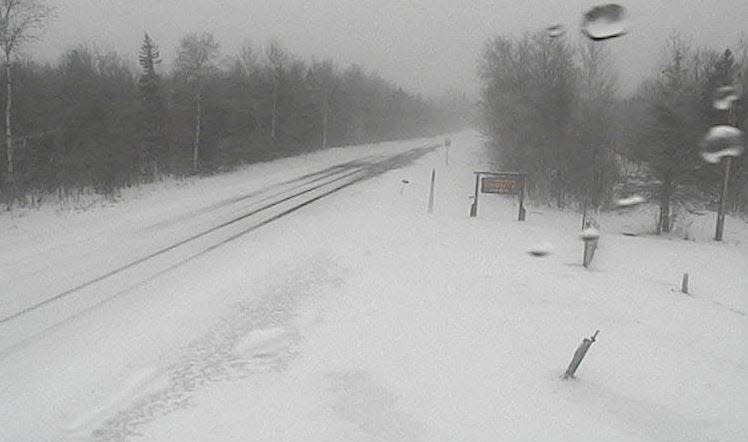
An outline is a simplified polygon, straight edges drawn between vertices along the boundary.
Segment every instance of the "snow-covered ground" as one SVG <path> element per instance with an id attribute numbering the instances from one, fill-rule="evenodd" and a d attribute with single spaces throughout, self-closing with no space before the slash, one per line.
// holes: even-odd
<path id="1" fill-rule="evenodd" d="M 51 308 L 36 314 L 62 319 L 41 332 L 29 320 L 0 324 L 0 440 L 239 440 L 746 440 L 748 432 L 748 224 L 728 218 L 724 243 L 709 242 L 714 216 L 697 217 L 688 230 L 694 241 L 620 234 L 647 231 L 653 223 L 651 207 L 598 216 L 603 237 L 590 270 L 583 269 L 579 214 L 529 206 L 526 223 L 517 222 L 515 200 L 483 194 L 477 219 L 468 217 L 474 170 L 495 169 L 484 158 L 480 136 L 469 132 L 453 135 L 448 167 L 442 149 L 408 166 L 352 186 L 111 299 L 74 315 Z M 60 281 L 67 273 L 93 275 L 183 231 L 201 227 L 200 220 L 186 216 L 206 206 L 351 159 L 399 152 L 428 143 L 429 139 L 370 147 L 340 149 L 254 166 L 236 173 L 180 185 L 169 183 L 149 187 L 117 204 L 78 213 L 59 213 L 51 208 L 12 219 L 0 217 L 0 312 L 25 305 L 20 296 L 38 296 L 75 281 Z M 601 331 L 573 381 L 560 379 L 581 338 Z M 428 187 L 432 169 L 436 169 L 435 212 L 427 215 Z M 690 296 L 678 293 L 682 274 L 690 274 Z M 526 253 L 538 246 L 553 251 L 542 259 Z M 157 236 L 146 227 L 171 226 Z M 80 309 L 72 300 L 57 309 Z"/>

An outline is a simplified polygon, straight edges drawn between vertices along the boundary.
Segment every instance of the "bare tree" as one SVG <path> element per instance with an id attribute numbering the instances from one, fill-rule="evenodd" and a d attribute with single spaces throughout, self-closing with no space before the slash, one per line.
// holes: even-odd
<path id="1" fill-rule="evenodd" d="M 250 92 L 248 105 L 251 110 L 251 123 L 254 127 L 259 128 L 260 124 L 258 117 L 258 100 L 259 96 L 253 88 L 261 76 L 261 68 L 258 59 L 257 52 L 250 40 L 245 40 L 240 49 L 240 53 L 237 59 L 239 65 L 247 87 Z"/>
<path id="2" fill-rule="evenodd" d="M 607 48 L 593 41 L 587 40 L 578 47 L 579 63 L 578 96 L 576 106 L 576 117 L 574 133 L 574 141 L 580 154 L 574 164 L 576 192 L 583 198 L 584 204 L 591 204 L 592 208 L 599 209 L 603 202 L 606 191 L 610 191 L 615 180 L 617 168 L 614 163 L 613 148 L 615 127 L 616 85 L 616 76 L 611 70 L 610 52 Z"/>
<path id="3" fill-rule="evenodd" d="M 202 117 L 202 91 L 205 78 L 215 67 L 214 62 L 218 55 L 219 45 L 211 33 L 204 33 L 199 35 L 195 33 L 191 33 L 182 38 L 178 51 L 176 65 L 178 73 L 184 76 L 193 86 L 195 92 L 196 110 L 195 129 L 193 149 L 193 170 L 197 171 L 198 165 Z"/>
<path id="4" fill-rule="evenodd" d="M 12 77 L 11 73 L 12 57 L 22 45 L 37 38 L 54 11 L 41 0 L 0 0 L 0 45 L 5 57 L 6 83 L 7 93 L 5 111 L 5 133 L 7 164 L 7 174 L 6 179 L 8 186 L 8 210 L 12 205 L 13 200 L 14 176 L 12 116 Z"/>
<path id="5" fill-rule="evenodd" d="M 278 111 L 278 105 L 281 83 L 283 79 L 285 68 L 289 61 L 289 56 L 278 41 L 271 41 L 266 48 L 265 54 L 270 66 L 273 84 L 272 99 L 271 137 L 275 140 L 277 127 Z"/>
<path id="6" fill-rule="evenodd" d="M 259 67 L 256 50 L 254 48 L 250 40 L 246 40 L 241 46 L 238 61 L 239 61 L 245 76 L 249 79 L 258 73 Z"/>
<path id="7" fill-rule="evenodd" d="M 322 116 L 322 133 L 321 138 L 322 148 L 326 148 L 328 144 L 328 132 L 331 109 L 331 104 L 333 96 L 337 88 L 337 75 L 334 63 L 329 58 L 321 62 L 313 62 L 310 71 L 311 80 Z"/>
<path id="8" fill-rule="evenodd" d="M 532 185 L 530 192 L 533 198 L 541 197 L 549 202 L 554 195 L 559 206 L 564 206 L 567 193 L 574 191 L 569 180 L 571 168 L 577 164 L 572 119 L 578 99 L 578 77 L 574 63 L 574 48 L 564 40 L 551 40 L 543 33 L 527 34 L 520 39 L 499 36 L 488 42 L 480 66 L 480 73 L 483 84 L 482 97 L 483 117 L 494 146 L 496 158 L 508 167 L 521 169 L 529 174 Z"/>

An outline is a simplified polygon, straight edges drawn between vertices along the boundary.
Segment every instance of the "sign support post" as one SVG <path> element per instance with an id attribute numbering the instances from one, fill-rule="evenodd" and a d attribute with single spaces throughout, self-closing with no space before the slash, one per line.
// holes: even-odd
<path id="1" fill-rule="evenodd" d="M 470 217 L 476 217 L 477 215 L 478 204 L 479 192 L 480 178 L 480 174 L 476 173 L 475 184 L 475 191 L 470 211 Z"/>

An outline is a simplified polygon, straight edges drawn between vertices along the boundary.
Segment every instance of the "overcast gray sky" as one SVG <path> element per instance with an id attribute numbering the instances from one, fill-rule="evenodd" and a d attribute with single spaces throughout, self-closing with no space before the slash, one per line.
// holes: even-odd
<path id="1" fill-rule="evenodd" d="M 577 33 L 581 14 L 591 6 L 604 2 L 572 0 L 279 0 L 49 0 L 57 9 L 57 16 L 41 42 L 31 49 L 36 58 L 53 59 L 75 44 L 85 42 L 115 49 L 123 55 L 135 57 L 144 32 L 148 31 L 161 47 L 162 57 L 169 63 L 180 36 L 191 31 L 212 31 L 222 45 L 222 54 L 231 55 L 247 38 L 260 45 L 271 38 L 279 39 L 289 50 L 303 57 L 331 57 L 343 65 L 358 63 L 401 85 L 410 91 L 433 95 L 450 88 L 471 93 L 477 90 L 476 65 L 482 46 L 489 37 L 500 33 L 517 35 L 559 23 Z M 631 24 L 630 35 L 607 43 L 612 48 L 618 73 L 626 90 L 656 66 L 665 38 L 673 32 L 679 32 L 699 46 L 709 46 L 722 49 L 738 40 L 742 32 L 748 32 L 748 0 L 632 0 L 619 2 L 628 9 Z"/>

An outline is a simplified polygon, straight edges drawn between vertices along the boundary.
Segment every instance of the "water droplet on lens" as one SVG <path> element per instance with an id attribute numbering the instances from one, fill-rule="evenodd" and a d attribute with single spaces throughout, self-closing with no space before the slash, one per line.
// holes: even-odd
<path id="1" fill-rule="evenodd" d="M 565 31 L 562 25 L 558 24 L 557 24 L 547 28 L 546 30 L 549 36 L 549 37 L 554 38 L 560 37 L 564 35 Z"/>
<path id="2" fill-rule="evenodd" d="M 743 132 L 733 126 L 725 125 L 719 125 L 711 128 L 706 135 L 702 144 L 705 149 L 701 154 L 702 158 L 709 163 L 718 163 L 723 157 L 738 157 L 744 152 L 743 137 Z"/>
<path id="3" fill-rule="evenodd" d="M 632 196 L 625 198 L 618 199 L 616 202 L 616 206 L 620 208 L 632 207 L 638 205 L 645 203 L 646 199 L 644 197 L 637 195 L 632 195 Z"/>
<path id="4" fill-rule="evenodd" d="M 625 21 L 626 13 L 624 8 L 617 4 L 607 4 L 605 5 L 597 6 L 587 11 L 584 15 L 582 25 L 582 32 L 593 40 L 603 40 L 613 38 L 626 34 L 626 25 Z"/>
<path id="5" fill-rule="evenodd" d="M 707 163 L 714 164 L 719 163 L 721 158 L 720 156 L 714 153 L 708 152 L 702 152 L 701 155 L 703 160 L 707 162 Z"/>
<path id="6" fill-rule="evenodd" d="M 715 164 L 720 162 L 722 158 L 729 157 L 737 157 L 741 155 L 744 151 L 743 146 L 735 146 L 727 148 L 714 152 L 702 152 L 701 155 L 704 160 L 709 163 Z"/>
<path id="7" fill-rule="evenodd" d="M 725 111 L 730 109 L 732 103 L 740 98 L 740 94 L 738 92 L 735 87 L 729 86 L 725 86 L 717 89 L 715 93 L 713 106 L 716 109 Z"/>
<path id="8" fill-rule="evenodd" d="M 726 125 L 717 125 L 710 128 L 704 140 L 707 145 L 722 144 L 732 145 L 741 143 L 743 134 L 740 130 L 732 126 Z"/>

